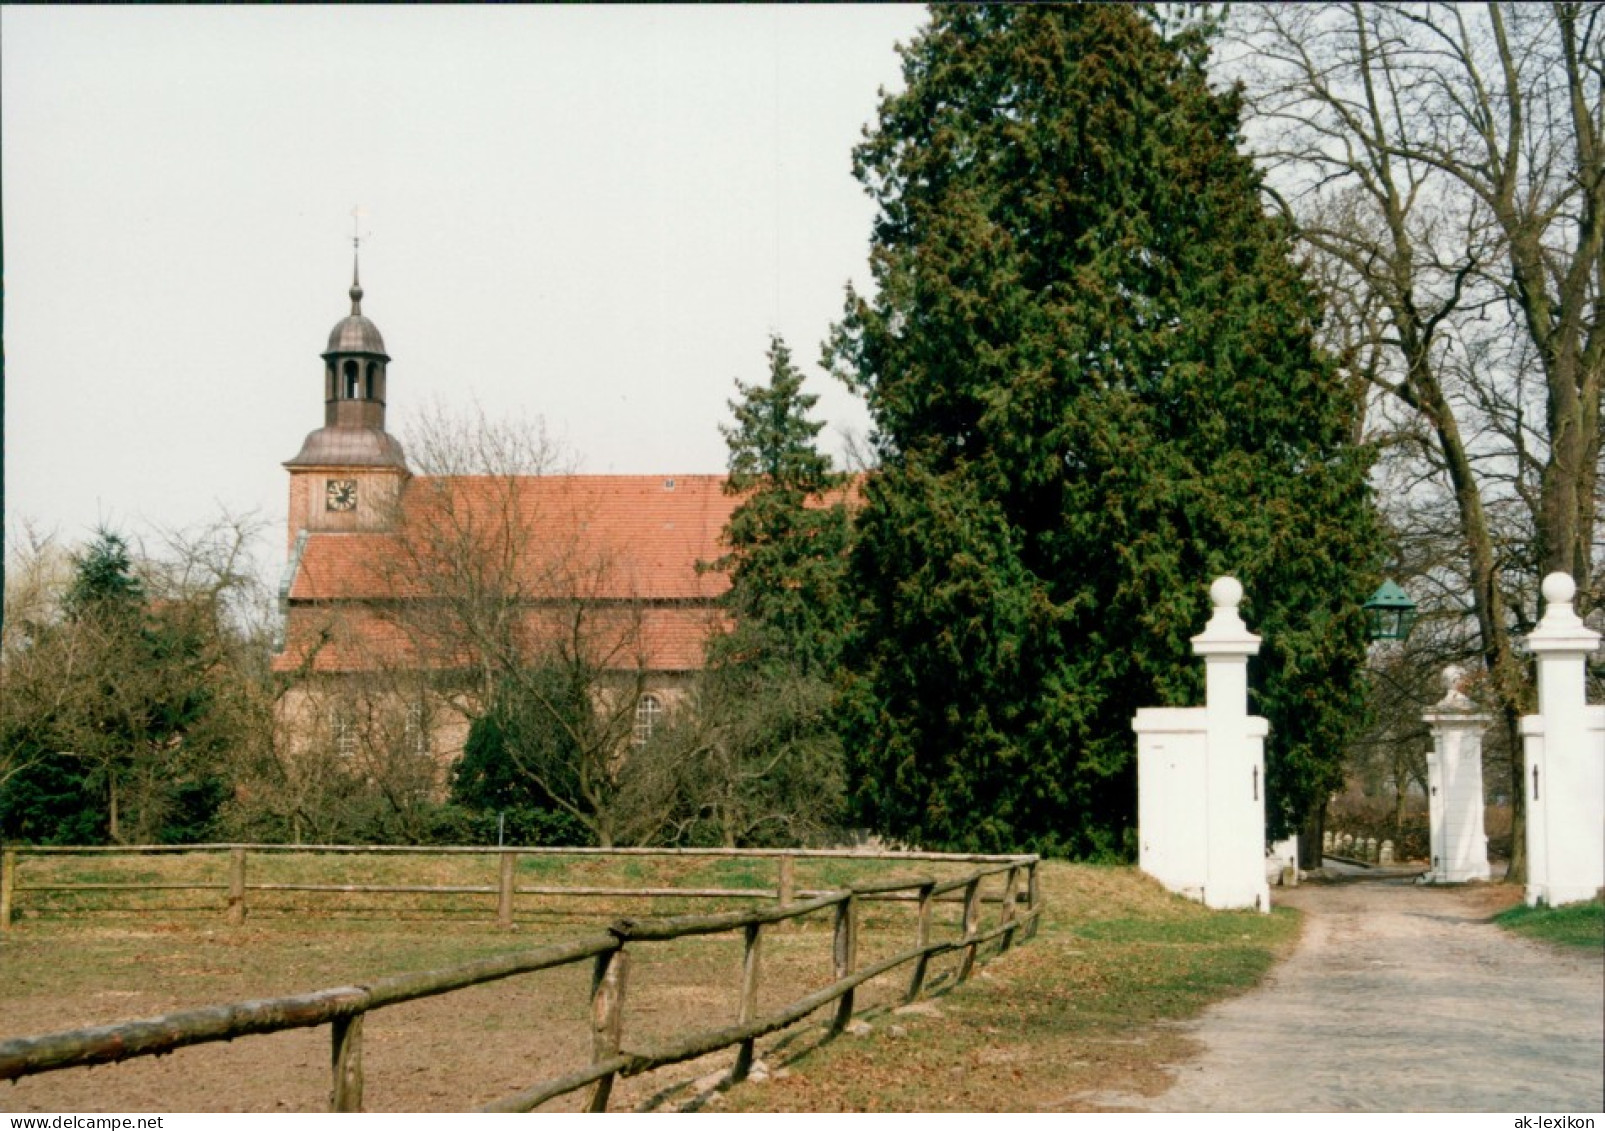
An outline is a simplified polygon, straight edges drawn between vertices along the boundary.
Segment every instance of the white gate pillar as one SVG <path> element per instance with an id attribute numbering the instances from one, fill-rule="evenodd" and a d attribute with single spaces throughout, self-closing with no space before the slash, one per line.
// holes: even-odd
<path id="1" fill-rule="evenodd" d="M 1446 695 L 1424 718 L 1429 725 L 1434 744 L 1428 756 L 1431 869 L 1423 879 L 1435 883 L 1455 883 L 1490 879 L 1484 818 L 1485 805 L 1482 768 L 1482 737 L 1492 718 L 1477 712 L 1471 700 L 1457 688 L 1464 672 L 1452 666 L 1444 671 Z"/>
<path id="2" fill-rule="evenodd" d="M 1547 605 L 1541 622 L 1528 636 L 1527 647 L 1537 658 L 1539 714 L 1521 719 L 1525 758 L 1523 785 L 1526 795 L 1527 903 L 1555 905 L 1593 898 L 1605 885 L 1605 707 L 1587 705 L 1584 664 L 1600 644 L 1601 636 L 1585 626 L 1571 605 L 1577 587 L 1570 576 L 1556 571 L 1544 578 L 1541 589 Z"/>
<path id="3" fill-rule="evenodd" d="M 1215 610 L 1203 633 L 1193 638 L 1194 653 L 1206 663 L 1206 706 L 1202 708 L 1160 708 L 1139 710 L 1133 725 L 1138 734 L 1138 822 L 1140 867 L 1169 888 L 1218 909 L 1271 909 L 1265 869 L 1265 792 L 1263 743 L 1268 730 L 1266 720 L 1247 714 L 1247 659 L 1259 651 L 1260 639 L 1248 631 L 1237 610 L 1244 591 L 1235 578 L 1221 577 L 1209 588 Z"/>

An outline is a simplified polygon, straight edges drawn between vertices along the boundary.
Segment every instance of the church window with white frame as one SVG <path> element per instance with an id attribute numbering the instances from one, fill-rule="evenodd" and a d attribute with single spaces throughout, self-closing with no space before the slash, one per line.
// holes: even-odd
<path id="1" fill-rule="evenodd" d="M 336 755 L 342 758 L 351 758 L 357 753 L 358 741 L 357 729 L 352 712 L 344 707 L 333 707 L 329 715 L 329 727 L 332 747 Z"/>
<path id="2" fill-rule="evenodd" d="M 404 727 L 404 748 L 410 753 L 420 757 L 427 757 L 432 753 L 430 732 L 425 704 L 419 700 L 407 705 Z"/>
<path id="3" fill-rule="evenodd" d="M 639 698 L 636 705 L 632 744 L 637 748 L 643 747 L 650 741 L 663 713 L 663 707 L 661 702 L 655 695 L 647 694 Z"/>

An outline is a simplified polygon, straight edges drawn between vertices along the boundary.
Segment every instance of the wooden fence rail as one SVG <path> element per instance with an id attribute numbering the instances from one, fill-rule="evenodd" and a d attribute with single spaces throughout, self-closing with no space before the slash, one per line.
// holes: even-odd
<path id="1" fill-rule="evenodd" d="M 20 895 L 40 893 L 94 893 L 178 891 L 225 892 L 224 916 L 231 925 L 243 924 L 249 913 L 248 893 L 294 892 L 336 894 L 493 895 L 497 923 L 512 926 L 517 896 L 572 898 L 702 898 L 726 900 L 777 900 L 781 906 L 824 893 L 828 889 L 796 889 L 795 864 L 798 859 L 896 860 L 990 865 L 984 875 L 1007 870 L 1015 858 L 1001 855 L 865 851 L 856 849 L 792 850 L 523 847 L 395 846 L 206 844 L 191 845 L 11 847 L 0 853 L 0 932 L 11 930 Z M 517 884 L 518 861 L 527 857 L 588 857 L 743 858 L 773 861 L 778 870 L 776 887 L 749 888 Z M 368 883 L 248 882 L 248 854 L 415 855 L 474 855 L 498 859 L 496 884 L 396 884 Z M 226 855 L 227 875 L 223 880 L 190 882 L 118 881 L 19 883 L 18 867 L 24 857 L 159 855 L 196 854 Z M 866 896 L 873 899 L 912 900 L 920 898 L 916 892 L 891 890 Z M 967 880 L 941 884 L 935 894 L 939 900 L 964 887 Z M 1033 885 L 1027 893 L 1028 906 L 1039 894 Z M 981 898 L 994 903 L 1008 895 L 994 895 Z"/>
<path id="2" fill-rule="evenodd" d="M 742 1080 L 752 1066 L 756 1041 L 835 1003 L 829 1032 L 838 1034 L 853 1016 L 856 988 L 909 963 L 914 967 L 905 1001 L 921 995 L 931 957 L 962 950 L 956 981 L 970 977 L 979 947 L 997 938 L 1005 950 L 1017 938 L 1026 938 L 1043 911 L 1036 897 L 1022 913 L 1015 902 L 1023 873 L 1027 892 L 1036 893 L 1036 856 L 993 860 L 959 878 L 868 881 L 771 907 L 702 915 L 617 920 L 605 930 L 568 941 L 438 970 L 399 975 L 310 993 L 182 1011 L 155 1018 L 0 1042 L 0 1080 L 169 1052 L 190 1045 L 326 1024 L 331 1028 L 330 1111 L 361 1111 L 365 1084 L 362 1062 L 363 1019 L 372 1010 L 518 975 L 593 961 L 591 997 L 592 1062 L 486 1106 L 483 1110 L 527 1112 L 558 1096 L 590 1087 L 586 1110 L 606 1111 L 614 1081 L 689 1060 L 732 1046 L 738 1048 L 731 1079 Z M 740 931 L 743 941 L 736 1022 L 653 1046 L 625 1049 L 625 1012 L 632 947 L 694 936 Z M 829 984 L 767 1015 L 757 1016 L 764 928 L 834 908 L 832 939 L 833 980 Z M 858 911 L 861 901 L 895 896 L 919 900 L 914 946 L 861 968 L 857 963 Z M 941 893 L 964 890 L 962 926 L 957 938 L 932 941 L 931 906 Z M 984 929 L 980 926 L 980 885 L 999 873 L 1006 873 L 997 923 Z"/>

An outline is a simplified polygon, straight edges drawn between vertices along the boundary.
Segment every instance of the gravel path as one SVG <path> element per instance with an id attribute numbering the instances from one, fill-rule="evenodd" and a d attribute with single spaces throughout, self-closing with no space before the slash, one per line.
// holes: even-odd
<path id="1" fill-rule="evenodd" d="M 1528 942 L 1491 924 L 1488 888 L 1422 888 L 1399 880 L 1277 889 L 1274 899 L 1305 911 L 1305 932 L 1295 953 L 1256 991 L 1215 1007 L 1186 1029 L 1206 1047 L 1202 1057 L 1175 1068 L 1177 1082 L 1163 1095 L 1127 1102 L 1156 1111 L 1429 1111 L 1556 1113 L 1605 1111 L 1605 956 Z"/>

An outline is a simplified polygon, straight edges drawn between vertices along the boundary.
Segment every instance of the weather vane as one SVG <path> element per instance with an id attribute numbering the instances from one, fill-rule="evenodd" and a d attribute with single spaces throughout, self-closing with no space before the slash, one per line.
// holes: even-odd
<path id="1" fill-rule="evenodd" d="M 359 250 L 360 246 L 360 241 L 363 235 L 359 230 L 361 217 L 364 215 L 364 210 L 359 203 L 350 211 L 353 219 L 353 244 L 354 252 Z"/>
<path id="2" fill-rule="evenodd" d="M 364 235 L 360 230 L 360 221 L 364 211 L 360 204 L 353 207 L 351 214 L 353 219 L 353 273 L 352 286 L 349 293 L 352 301 L 352 315 L 361 314 L 360 303 L 362 293 L 359 277 L 360 242 Z"/>

